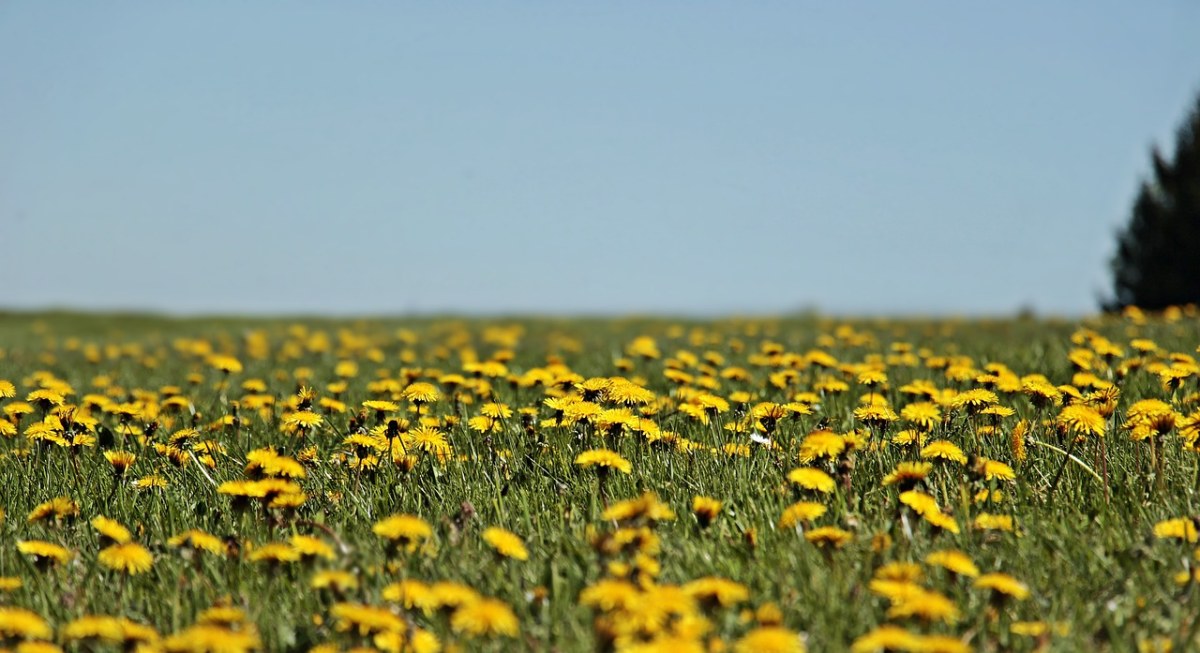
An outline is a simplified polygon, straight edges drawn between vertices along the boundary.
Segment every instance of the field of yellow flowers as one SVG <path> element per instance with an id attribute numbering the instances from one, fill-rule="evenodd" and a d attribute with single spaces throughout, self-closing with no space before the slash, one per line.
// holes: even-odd
<path id="1" fill-rule="evenodd" d="M 55 314 L 0 316 L 0 651 L 509 651 L 733 652 L 1200 651 L 1200 398 L 1200 318 L 1189 308 L 1078 321 L 780 320 L 183 320 Z"/>

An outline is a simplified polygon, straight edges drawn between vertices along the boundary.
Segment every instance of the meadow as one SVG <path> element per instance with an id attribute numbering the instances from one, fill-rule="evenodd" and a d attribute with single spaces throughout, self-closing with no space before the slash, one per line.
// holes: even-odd
<path id="1" fill-rule="evenodd" d="M 1200 366 L 1200 321 L 1194 308 L 1073 320 L 597 319 L 250 320 L 56 314 L 0 314 L 0 651 L 511 651 L 732 652 L 1200 651 Z"/>

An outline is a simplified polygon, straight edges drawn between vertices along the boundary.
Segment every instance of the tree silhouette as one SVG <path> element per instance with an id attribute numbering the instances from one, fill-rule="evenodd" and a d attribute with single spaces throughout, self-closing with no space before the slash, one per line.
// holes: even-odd
<path id="1" fill-rule="evenodd" d="M 1156 146 L 1152 152 L 1153 178 L 1142 183 L 1128 224 L 1118 235 L 1117 251 L 1111 262 L 1113 274 L 1113 296 L 1105 307 L 1112 311 L 1132 304 L 1145 309 L 1160 310 L 1170 305 L 1200 304 L 1200 95 L 1190 115 L 1177 132 L 1174 155 L 1168 162 Z"/>

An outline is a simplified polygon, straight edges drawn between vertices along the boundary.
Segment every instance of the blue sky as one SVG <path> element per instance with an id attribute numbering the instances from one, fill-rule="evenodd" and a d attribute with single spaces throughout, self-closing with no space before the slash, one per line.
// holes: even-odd
<path id="1" fill-rule="evenodd" d="M 1107 283 L 1107 260 L 1155 142 L 1167 147 L 1200 88 L 1200 4 L 1192 1 L 1059 3 L 575 2 L 403 3 L 381 2 L 27 2 L 0 3 L 0 241 L 4 250 L 0 307 L 145 308 L 179 313 L 626 312 L 779 312 L 814 307 L 828 313 L 1007 313 L 1024 306 L 1059 315 L 1091 312 Z"/>

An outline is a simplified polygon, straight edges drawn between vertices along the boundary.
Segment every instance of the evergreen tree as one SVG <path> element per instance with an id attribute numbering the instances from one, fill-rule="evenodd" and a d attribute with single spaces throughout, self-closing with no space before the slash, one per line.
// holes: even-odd
<path id="1" fill-rule="evenodd" d="M 1191 114 L 1177 132 L 1174 155 L 1170 161 L 1164 159 L 1157 147 L 1152 151 L 1153 178 L 1142 183 L 1128 224 L 1118 235 L 1118 249 L 1111 262 L 1114 279 L 1113 296 L 1107 307 L 1111 310 L 1133 305 L 1156 311 L 1171 305 L 1200 304 L 1200 96 Z"/>

